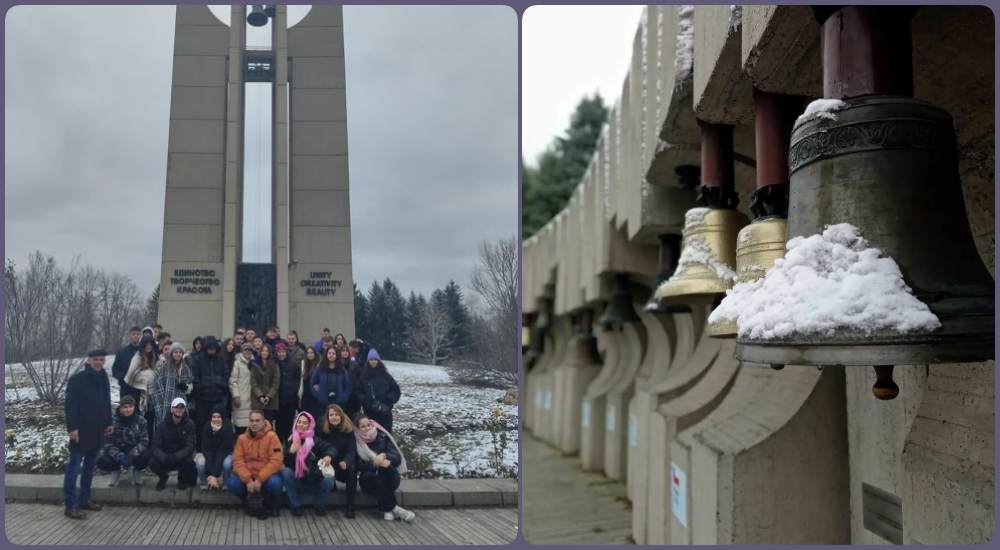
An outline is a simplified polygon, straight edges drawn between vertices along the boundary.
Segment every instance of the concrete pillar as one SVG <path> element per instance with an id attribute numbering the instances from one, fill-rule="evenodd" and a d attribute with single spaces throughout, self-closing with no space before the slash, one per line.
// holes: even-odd
<path id="1" fill-rule="evenodd" d="M 590 323 L 585 323 L 584 332 L 573 337 L 570 343 L 571 351 L 563 365 L 556 372 L 556 377 L 559 382 L 557 387 L 561 389 L 555 400 L 559 410 L 559 421 L 560 425 L 558 442 L 560 450 L 565 454 L 571 455 L 579 452 L 581 435 L 580 414 L 583 395 L 587 387 L 599 373 L 601 365 L 596 346 L 596 340 L 591 332 Z"/>
<path id="2" fill-rule="evenodd" d="M 246 25 L 230 25 L 229 40 L 229 77 L 227 81 L 227 115 L 226 119 L 227 141 L 225 161 L 224 228 L 222 328 L 222 335 L 232 335 L 235 331 L 236 293 L 236 278 L 237 266 L 241 260 L 242 228 L 243 213 L 242 208 L 243 181 L 242 166 L 244 135 L 243 71 L 242 66 L 245 43 Z M 245 21 L 245 6 L 233 5 L 231 9 L 230 21 Z"/>
<path id="3" fill-rule="evenodd" d="M 642 364 L 644 350 L 646 346 L 646 334 L 640 323 L 628 323 L 623 326 L 620 333 L 621 353 L 620 365 L 612 384 L 606 389 L 605 406 L 605 442 L 604 449 L 605 455 L 603 469 L 606 476 L 611 479 L 624 480 L 626 473 L 628 445 L 628 405 L 633 394 L 635 378 Z"/>
<path id="4" fill-rule="evenodd" d="M 233 103 L 227 87 L 227 72 L 239 74 L 239 55 L 227 70 L 226 58 L 232 40 L 239 40 L 239 32 L 226 27 L 203 5 L 183 5 L 176 8 L 175 32 L 168 146 L 163 238 L 158 321 L 172 334 L 174 340 L 189 345 L 196 335 L 221 334 L 227 275 L 235 282 L 235 263 L 229 272 L 226 268 L 235 259 L 226 254 L 226 244 L 239 241 L 237 215 L 227 201 L 231 186 L 238 181 L 239 171 L 227 162 L 233 152 L 232 139 L 227 150 L 227 134 L 242 137 L 240 122 L 229 122 L 228 109 L 242 119 L 242 102 Z"/>
<path id="5" fill-rule="evenodd" d="M 289 315 L 289 160 L 288 152 L 289 128 L 289 106 L 288 101 L 289 87 L 287 7 L 283 5 L 277 5 L 276 10 L 272 43 L 274 51 L 275 69 L 273 92 L 273 125 L 272 129 L 273 165 L 272 219 L 273 223 L 272 257 L 276 267 L 276 323 L 284 331 L 291 330 Z"/>
<path id="6" fill-rule="evenodd" d="M 598 333 L 598 349 L 602 351 L 603 364 L 600 372 L 587 388 L 581 403 L 581 447 L 580 456 L 582 469 L 586 471 L 602 471 L 604 466 L 605 422 L 605 396 L 606 390 L 614 380 L 621 365 L 621 353 L 620 332 L 603 330 Z"/>
<path id="7" fill-rule="evenodd" d="M 287 273 L 288 325 L 303 334 L 316 334 L 325 326 L 347 334 L 355 334 L 350 219 L 345 77 L 342 6 L 337 5 L 314 5 L 304 19 L 288 31 L 287 54 L 290 60 L 290 157 L 289 203 L 290 205 L 288 266 L 278 265 L 280 293 L 283 272 Z M 318 286 L 331 281 L 339 281 L 339 286 Z M 274 160 L 279 164 L 286 160 L 279 157 Z M 335 289 L 333 294 L 321 291 Z"/>
<path id="8" fill-rule="evenodd" d="M 543 368 L 538 379 L 538 387 L 541 392 L 541 406 L 536 417 L 536 436 L 553 446 L 557 443 L 554 437 L 556 417 L 556 409 L 554 405 L 555 381 L 554 371 L 565 361 L 566 352 L 571 334 L 570 323 L 568 316 L 560 316 L 553 321 L 553 342 L 554 352 L 551 360 Z"/>
<path id="9" fill-rule="evenodd" d="M 845 544 L 850 542 L 850 527 L 844 368 L 828 367 L 821 372 L 812 367 L 790 366 L 778 372 L 763 365 L 746 364 L 739 370 L 730 392 L 703 421 L 679 433 L 672 443 L 672 460 L 686 488 L 677 495 L 684 513 L 671 517 L 671 543 L 676 544 Z M 684 516 L 685 522 L 678 521 L 678 515 Z"/>
<path id="10" fill-rule="evenodd" d="M 628 482 L 628 494 L 632 504 L 632 535 L 637 544 L 646 544 L 646 525 L 648 506 L 649 431 L 652 399 L 651 388 L 663 381 L 672 366 L 673 356 L 677 352 L 678 334 L 674 315 L 655 314 L 644 311 L 640 313 L 647 335 L 648 349 L 643 365 L 649 364 L 648 377 L 636 379 L 635 394 L 629 406 L 629 445 L 627 478 Z"/>

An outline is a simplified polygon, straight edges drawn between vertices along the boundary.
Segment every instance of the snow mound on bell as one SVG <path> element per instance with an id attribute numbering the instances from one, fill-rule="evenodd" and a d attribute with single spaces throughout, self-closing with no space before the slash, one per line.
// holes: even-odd
<path id="1" fill-rule="evenodd" d="M 710 247 L 703 238 L 694 238 L 685 243 L 681 254 L 678 261 L 675 273 L 679 272 L 686 266 L 700 265 L 712 270 L 720 279 L 730 282 L 735 281 L 736 277 L 735 271 L 728 265 L 714 254 Z M 663 283 L 665 286 L 669 281 Z"/>
<path id="2" fill-rule="evenodd" d="M 796 125 L 813 118 L 824 118 L 832 120 L 838 119 L 834 112 L 847 107 L 847 103 L 839 99 L 818 99 L 809 103 L 802 115 L 797 118 Z"/>
<path id="3" fill-rule="evenodd" d="M 790 239 L 787 244 L 785 257 L 775 261 L 774 266 L 765 276 L 757 281 L 735 285 L 711 315 L 709 322 L 736 321 L 740 337 L 758 340 L 783 339 L 795 335 L 831 335 L 838 330 L 854 330 L 866 333 L 889 330 L 902 334 L 935 330 L 942 324 L 925 304 L 913 296 L 894 259 L 882 256 L 881 250 L 869 246 L 855 226 L 844 223 L 826 227 L 821 234 Z"/>

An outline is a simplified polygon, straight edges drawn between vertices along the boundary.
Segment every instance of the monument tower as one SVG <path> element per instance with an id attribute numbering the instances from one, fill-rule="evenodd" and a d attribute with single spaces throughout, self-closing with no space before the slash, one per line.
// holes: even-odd
<path id="1" fill-rule="evenodd" d="M 303 20 L 288 29 L 286 6 L 232 6 L 229 26 L 217 19 L 205 5 L 178 5 L 176 13 L 160 293 L 158 319 L 175 340 L 188 344 L 198 335 L 230 336 L 237 325 L 248 325 L 259 331 L 276 323 L 284 332 L 295 328 L 304 340 L 315 337 L 324 326 L 350 336 L 354 335 L 343 21 L 341 5 L 314 5 Z M 244 230 L 260 231 L 243 224 L 245 169 L 257 151 L 244 151 L 247 85 L 263 82 L 272 99 L 266 113 L 253 113 L 269 122 L 271 146 L 264 175 L 271 182 L 270 227 L 263 228 L 269 244 L 269 261 L 247 261 L 242 245 Z M 260 27 L 270 26 L 270 47 L 247 47 L 247 23 Z"/>

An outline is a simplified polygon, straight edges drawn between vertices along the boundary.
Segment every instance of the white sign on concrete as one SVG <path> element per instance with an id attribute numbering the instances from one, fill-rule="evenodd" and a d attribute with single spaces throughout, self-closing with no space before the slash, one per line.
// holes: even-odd
<path id="1" fill-rule="evenodd" d="M 687 485 L 685 472 L 675 464 L 671 462 L 671 501 L 673 514 L 684 527 L 687 527 L 687 516 L 686 501 Z"/>
<path id="2" fill-rule="evenodd" d="M 615 423 L 615 406 L 611 405 L 608 409 L 606 416 L 606 431 L 614 431 Z"/>
<path id="3" fill-rule="evenodd" d="M 590 422 L 591 409 L 589 401 L 582 403 L 581 419 L 583 428 L 589 428 Z"/>
<path id="4" fill-rule="evenodd" d="M 628 441 L 630 447 L 637 447 L 637 419 L 635 415 L 630 415 L 628 427 Z"/>

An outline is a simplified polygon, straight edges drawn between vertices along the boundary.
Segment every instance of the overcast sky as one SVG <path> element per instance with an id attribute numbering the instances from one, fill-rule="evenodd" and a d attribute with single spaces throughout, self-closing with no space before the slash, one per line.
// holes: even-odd
<path id="1" fill-rule="evenodd" d="M 630 63 L 633 41 L 643 6 L 531 6 L 524 14 L 522 21 L 522 143 L 525 163 L 536 166 L 536 158 L 554 138 L 564 132 L 576 105 L 582 97 L 598 91 L 609 105 L 618 97 Z"/>
<path id="2" fill-rule="evenodd" d="M 344 7 L 353 259 L 355 281 L 366 290 L 373 280 L 389 276 L 405 291 L 429 292 L 453 278 L 465 288 L 476 260 L 478 242 L 517 234 L 517 20 L 511 8 L 490 6 L 428 7 L 348 6 Z M 174 19 L 173 6 L 17 6 L 6 17 L 5 192 L 5 256 L 21 263 L 36 249 L 52 255 L 64 265 L 79 253 L 81 261 L 129 274 L 147 292 L 159 282 Z"/>

